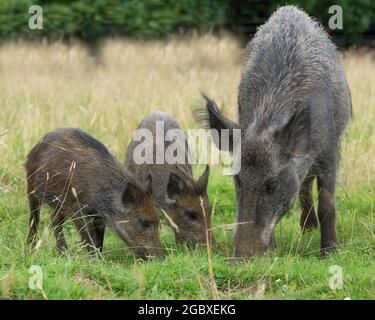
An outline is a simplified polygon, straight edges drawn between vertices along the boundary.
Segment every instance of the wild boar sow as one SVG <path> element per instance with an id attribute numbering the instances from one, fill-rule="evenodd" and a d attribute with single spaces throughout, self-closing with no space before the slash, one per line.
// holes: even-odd
<path id="1" fill-rule="evenodd" d="M 235 254 L 239 257 L 247 257 L 263 253 L 274 246 L 274 231 L 275 225 L 292 204 L 299 193 L 302 210 L 300 224 L 303 231 L 317 227 L 319 221 L 321 233 L 321 252 L 323 256 L 339 244 L 335 225 L 336 216 L 334 199 L 338 161 L 339 141 L 351 115 L 351 99 L 343 68 L 334 45 L 319 24 L 302 11 L 293 6 L 286 6 L 277 10 L 264 25 L 260 27 L 246 49 L 246 60 L 239 88 L 239 126 L 222 115 L 214 101 L 206 97 L 205 115 L 207 124 L 213 129 L 241 129 L 241 171 L 234 177 L 237 200 L 237 216 L 238 224 L 235 234 Z M 312 194 L 313 181 L 316 177 L 318 186 L 318 220 L 315 213 Z M 219 139 L 217 145 L 221 144 Z"/>
<path id="2" fill-rule="evenodd" d="M 162 257 L 162 252 L 158 234 L 158 219 L 153 201 L 149 194 L 122 167 L 103 144 L 86 133 L 78 129 L 68 128 L 55 130 L 45 135 L 35 146 L 28 155 L 26 163 L 27 179 L 27 187 L 30 209 L 30 216 L 28 242 L 35 243 L 40 213 L 41 204 L 47 204 L 53 209 L 51 218 L 58 251 L 64 251 L 67 247 L 63 232 L 63 223 L 68 217 L 72 218 L 85 244 L 90 252 L 94 253 L 102 250 L 104 233 L 106 224 L 112 227 L 120 237 L 136 254 L 142 258 L 153 256 Z"/>
<path id="3" fill-rule="evenodd" d="M 125 165 L 136 177 L 140 181 L 150 188 L 152 195 L 160 209 L 164 210 L 174 229 L 176 240 L 180 242 L 185 242 L 189 244 L 206 243 L 206 234 L 211 241 L 210 223 L 210 208 L 207 193 L 207 187 L 209 175 L 209 165 L 197 182 L 193 178 L 193 173 L 189 158 L 188 144 L 176 120 L 165 112 L 155 112 L 146 116 L 138 126 L 138 130 L 146 130 L 149 134 L 148 139 L 142 142 L 138 141 L 133 141 L 128 145 Z M 151 154 L 150 162 L 136 163 L 137 149 L 143 145 L 146 151 Z M 168 158 L 168 150 L 172 145 L 176 146 L 174 150 L 175 157 Z M 163 163 L 157 163 L 157 155 L 162 152 Z"/>

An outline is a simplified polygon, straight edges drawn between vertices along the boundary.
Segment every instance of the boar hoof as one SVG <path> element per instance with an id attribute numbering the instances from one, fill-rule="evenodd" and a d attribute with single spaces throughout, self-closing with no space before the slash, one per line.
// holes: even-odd
<path id="1" fill-rule="evenodd" d="M 337 242 L 332 242 L 328 245 L 324 246 L 321 247 L 320 254 L 320 258 L 323 259 L 327 257 L 330 253 L 336 252 L 339 245 L 339 243 Z"/>

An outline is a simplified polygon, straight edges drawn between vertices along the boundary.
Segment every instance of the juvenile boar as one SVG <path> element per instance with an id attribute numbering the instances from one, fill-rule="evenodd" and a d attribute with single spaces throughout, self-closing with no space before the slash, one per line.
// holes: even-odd
<path id="1" fill-rule="evenodd" d="M 209 165 L 197 182 L 193 178 L 192 166 L 188 162 L 189 154 L 188 145 L 176 120 L 165 112 L 156 112 L 148 115 L 141 122 L 137 130 L 147 130 L 150 134 L 150 140 L 141 143 L 146 143 L 145 147 L 152 151 L 152 163 L 137 164 L 134 158 L 136 149 L 141 142 L 133 141 L 128 145 L 125 165 L 136 177 L 139 181 L 143 181 L 146 185 L 150 185 L 152 195 L 160 209 L 165 211 L 174 229 L 176 241 L 192 244 L 206 243 L 206 230 L 209 242 L 212 236 L 209 230 L 211 226 L 210 218 L 211 212 L 207 194 L 207 187 L 209 175 Z M 161 164 L 156 164 L 156 152 L 162 152 L 163 157 L 167 157 L 165 152 L 172 143 L 178 143 L 175 153 L 181 156 L 178 162 L 171 165 L 165 161 Z M 182 134 L 181 138 L 173 141 L 168 141 L 165 138 L 168 132 L 177 132 Z M 157 134 L 158 129 L 162 130 L 160 138 Z"/>
<path id="2" fill-rule="evenodd" d="M 214 129 L 242 130 L 241 147 L 241 171 L 234 177 L 237 200 L 237 219 L 238 223 L 235 235 L 235 254 L 239 257 L 247 257 L 258 254 L 262 254 L 274 244 L 274 227 L 291 205 L 299 193 L 302 210 L 300 224 L 303 231 L 317 227 L 319 221 L 321 233 L 321 252 L 322 256 L 339 244 L 335 224 L 336 215 L 334 199 L 338 161 L 339 141 L 351 115 L 351 99 L 343 68 L 338 56 L 336 49 L 320 25 L 302 11 L 293 6 L 286 6 L 277 10 L 265 24 L 259 28 L 246 50 L 246 61 L 239 88 L 239 125 L 224 117 L 214 101 L 207 97 L 204 111 L 207 125 Z M 318 220 L 313 205 L 312 188 L 315 177 L 318 185 Z M 221 142 L 219 138 L 216 143 L 220 149 Z"/>
<path id="3" fill-rule="evenodd" d="M 64 221 L 69 217 L 73 219 L 82 239 L 89 252 L 94 253 L 102 250 L 104 234 L 106 224 L 113 228 L 122 240 L 132 249 L 135 254 L 144 259 L 150 256 L 163 257 L 158 232 L 158 217 L 152 198 L 117 161 L 103 144 L 78 128 L 63 128 L 54 130 L 46 134 L 34 147 L 29 154 L 26 162 L 27 184 L 30 212 L 28 243 L 35 243 L 40 214 L 40 208 L 43 204 L 47 204 L 53 209 L 51 217 L 57 248 L 60 252 L 68 248 L 64 237 L 63 230 Z"/>

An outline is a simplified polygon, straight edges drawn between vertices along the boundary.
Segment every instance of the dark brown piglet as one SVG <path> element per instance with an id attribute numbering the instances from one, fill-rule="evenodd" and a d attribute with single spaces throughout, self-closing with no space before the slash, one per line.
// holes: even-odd
<path id="1" fill-rule="evenodd" d="M 63 224 L 67 218 L 72 218 L 82 238 L 83 242 L 90 253 L 102 252 L 104 233 L 106 224 L 113 228 L 120 237 L 136 255 L 144 259 L 150 256 L 163 257 L 158 231 L 158 218 L 153 201 L 148 192 L 135 181 L 130 172 L 126 172 L 103 144 L 80 129 L 70 128 L 55 129 L 47 134 L 33 147 L 26 160 L 27 182 L 27 187 L 30 209 L 28 243 L 35 244 L 41 206 L 46 203 L 53 209 L 51 217 L 58 252 L 68 249 L 63 232 Z"/>

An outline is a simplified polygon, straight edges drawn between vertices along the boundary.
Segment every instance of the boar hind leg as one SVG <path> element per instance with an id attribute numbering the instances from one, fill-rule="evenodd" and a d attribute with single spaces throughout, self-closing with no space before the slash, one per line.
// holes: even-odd
<path id="1" fill-rule="evenodd" d="M 56 239 L 56 246 L 59 253 L 63 253 L 68 248 L 63 231 L 63 225 L 65 221 L 65 216 L 58 206 L 52 214 L 51 218 L 54 235 Z"/>
<path id="2" fill-rule="evenodd" d="M 308 175 L 305 179 L 301 186 L 299 197 L 300 197 L 300 201 L 302 212 L 300 222 L 301 229 L 303 233 L 318 227 L 318 222 L 315 211 L 314 206 L 312 190 L 314 178 L 316 178 L 312 175 Z"/>
<path id="3" fill-rule="evenodd" d="M 83 245 L 91 255 L 95 255 L 97 250 L 96 247 L 96 234 L 94 230 L 93 222 L 92 221 L 93 217 L 82 212 L 79 213 L 81 214 L 75 214 L 73 219 L 77 229 L 81 236 L 81 241 Z"/>
<path id="4" fill-rule="evenodd" d="M 334 199 L 336 179 L 336 157 L 334 157 L 332 161 L 328 161 L 323 163 L 319 171 L 318 180 L 319 203 L 318 208 L 318 215 L 321 232 L 321 256 L 324 257 L 328 253 L 336 248 L 339 243 L 336 231 L 336 216 Z"/>

